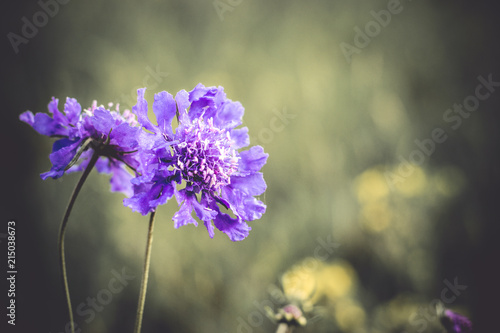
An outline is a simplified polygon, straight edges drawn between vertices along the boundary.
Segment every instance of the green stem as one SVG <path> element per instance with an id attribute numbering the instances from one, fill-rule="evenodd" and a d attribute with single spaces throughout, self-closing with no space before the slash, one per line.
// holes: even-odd
<path id="1" fill-rule="evenodd" d="M 60 227 L 58 244 L 60 261 L 60 267 L 64 286 L 64 290 L 68 308 L 71 329 L 71 333 L 75 332 L 73 317 L 73 313 L 71 303 L 69 290 L 67 276 L 65 259 L 64 242 L 65 233 L 67 225 L 68 220 L 72 209 L 77 197 L 82 187 L 90 172 L 95 165 L 99 157 L 98 153 L 94 152 L 90 160 L 79 181 L 74 189 L 68 205 Z"/>
<path id="2" fill-rule="evenodd" d="M 148 233 L 145 258 L 144 267 L 139 298 L 138 302 L 137 313 L 134 332 L 139 333 L 141 330 L 143 314 L 147 288 L 149 273 L 151 255 L 151 251 L 153 238 L 153 230 L 154 226 L 155 212 L 150 213 L 150 219 Z"/>

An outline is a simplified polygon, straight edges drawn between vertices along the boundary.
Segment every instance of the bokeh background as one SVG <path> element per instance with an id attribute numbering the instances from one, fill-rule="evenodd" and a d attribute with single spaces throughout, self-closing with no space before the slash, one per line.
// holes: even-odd
<path id="1" fill-rule="evenodd" d="M 7 34 L 22 35 L 23 16 L 30 22 L 44 8 L 35 1 L 15 2 L 2 11 L 2 138 L 1 267 L 5 272 L 7 220 L 17 222 L 17 324 L 6 332 L 65 332 L 67 316 L 58 267 L 57 232 L 65 206 L 79 175 L 66 175 L 62 179 L 42 181 L 38 175 L 50 168 L 49 154 L 53 140 L 41 136 L 17 118 L 22 111 L 45 112 L 51 97 L 74 97 L 86 108 L 96 99 L 100 104 L 120 103 L 121 111 L 134 105 L 136 89 L 147 86 L 147 100 L 160 91 L 190 90 L 198 83 L 223 86 L 229 98 L 240 101 L 245 108 L 244 125 L 249 127 L 253 144 L 261 144 L 270 157 L 263 171 L 269 188 L 261 198 L 269 206 L 263 219 L 249 223 L 253 229 L 246 240 L 235 244 L 219 231 L 211 240 L 203 226 L 174 229 L 171 217 L 177 206 L 174 200 L 157 211 L 151 272 L 143 325 L 143 332 L 274 332 L 277 326 L 265 316 L 264 304 L 276 310 L 283 299 L 278 289 L 314 305 L 309 325 L 297 332 L 443 332 L 431 310 L 435 300 L 454 296 L 447 306 L 472 318 L 482 333 L 496 320 L 498 309 L 498 243 L 499 115 L 499 87 L 458 125 L 443 118 L 447 110 L 474 93 L 480 76 L 500 82 L 497 7 L 486 2 L 454 1 L 383 1 L 169 1 L 91 0 L 60 3 L 37 32 L 14 50 Z M 108 176 L 92 173 L 83 189 L 69 223 L 66 245 L 70 287 L 77 325 L 81 332 L 132 332 L 146 238 L 148 219 L 122 206 L 123 195 L 109 192 Z M 436 128 L 442 128 L 447 138 L 426 156 L 414 140 L 428 142 Z M 355 45 L 356 30 L 372 26 L 371 37 L 348 58 L 340 45 Z M 394 6 L 398 10 L 384 26 L 373 28 L 373 14 Z M 118 271 L 130 276 L 120 292 L 109 293 L 109 283 Z M 7 285 L 1 287 L 2 325 L 6 323 Z M 466 286 L 451 294 L 445 281 Z M 88 300 L 97 299 L 94 311 Z"/>

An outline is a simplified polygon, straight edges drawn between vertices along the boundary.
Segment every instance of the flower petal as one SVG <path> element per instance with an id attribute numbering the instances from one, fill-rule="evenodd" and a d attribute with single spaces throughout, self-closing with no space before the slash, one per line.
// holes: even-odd
<path id="1" fill-rule="evenodd" d="M 170 94 L 165 91 L 159 93 L 154 96 L 153 110 L 156 116 L 157 120 L 158 126 L 161 132 L 167 134 L 171 139 L 173 135 L 172 126 L 172 121 L 176 114 L 176 108 L 177 110 L 176 102 L 171 94 Z"/>
<path id="2" fill-rule="evenodd" d="M 171 184 L 167 183 L 160 183 L 156 185 L 156 186 L 160 187 L 159 194 L 158 198 L 154 200 L 151 200 L 149 204 L 151 207 L 156 209 L 157 206 L 165 204 L 169 199 L 173 197 L 175 187 Z"/>
<path id="3" fill-rule="evenodd" d="M 81 111 L 81 106 L 77 101 L 76 99 L 67 97 L 64 109 L 68 122 L 73 125 L 76 125 L 80 117 Z"/>
<path id="4" fill-rule="evenodd" d="M 242 118 L 244 113 L 244 109 L 240 102 L 234 102 L 228 99 L 222 106 L 214 120 L 215 125 L 220 128 L 233 128 L 238 126 L 242 124 Z"/>
<path id="5" fill-rule="evenodd" d="M 129 197 L 133 195 L 133 187 L 130 181 L 134 176 L 128 172 L 125 168 L 124 164 L 120 162 L 119 163 L 111 162 L 110 170 L 112 174 L 110 181 L 111 187 L 111 192 L 121 192 L 125 194 L 125 195 Z"/>
<path id="6" fill-rule="evenodd" d="M 203 118 L 207 119 L 210 118 L 216 118 L 217 113 L 219 112 L 223 104 L 227 101 L 226 96 L 222 87 L 206 87 L 200 83 L 189 93 L 189 100 L 191 103 L 189 114 L 190 121 L 200 118 L 203 114 Z"/>
<path id="7" fill-rule="evenodd" d="M 99 133 L 107 136 L 114 126 L 115 124 L 115 120 L 109 111 L 101 106 L 94 110 L 94 113 L 91 119 L 93 126 Z"/>
<path id="8" fill-rule="evenodd" d="M 221 193 L 221 199 L 228 203 L 229 203 L 229 207 L 233 212 L 237 216 L 246 221 L 250 221 L 260 219 L 266 210 L 266 206 L 264 203 L 250 195 L 241 191 L 235 190 L 228 190 L 226 187 Z"/>
<path id="9" fill-rule="evenodd" d="M 52 118 L 48 114 L 42 113 L 37 113 L 34 117 L 34 121 L 33 128 L 39 133 L 43 135 L 50 136 L 68 136 L 68 129 L 64 128 L 62 124 Z"/>
<path id="10" fill-rule="evenodd" d="M 150 121 L 148 115 L 148 104 L 146 100 L 144 99 L 144 95 L 146 88 L 140 88 L 142 89 L 138 89 L 137 103 L 136 105 L 132 107 L 132 111 L 137 115 L 137 119 L 140 124 L 146 129 L 152 132 L 155 132 L 155 129 L 153 125 Z"/>
<path id="11" fill-rule="evenodd" d="M 27 111 L 23 113 L 19 116 L 19 119 L 24 122 L 33 127 L 35 120 L 35 118 L 32 112 L 31 111 Z"/>
<path id="12" fill-rule="evenodd" d="M 218 229 L 228 235 L 231 241 L 240 241 L 244 239 L 248 236 L 251 229 L 246 222 L 240 222 L 236 219 L 231 218 L 230 216 L 224 213 L 219 213 L 214 220 L 214 223 L 217 228 Z"/>
<path id="13" fill-rule="evenodd" d="M 253 196 L 262 194 L 266 190 L 267 186 L 264 180 L 262 173 L 258 172 L 243 177 L 239 176 L 231 176 L 231 184 L 225 188 L 229 191 L 233 190 L 237 190 L 242 192 Z"/>
<path id="14" fill-rule="evenodd" d="M 258 172 L 266 163 L 269 155 L 265 153 L 261 146 L 253 146 L 248 150 L 240 152 L 240 158 L 238 171 L 238 175 L 248 175 L 252 173 Z"/>
<path id="15" fill-rule="evenodd" d="M 69 124 L 67 117 L 61 113 L 58 109 L 58 99 L 57 99 L 53 97 L 51 102 L 48 105 L 49 113 L 50 111 L 53 115 L 52 119 L 53 118 L 56 122 L 66 126 Z"/>
<path id="16" fill-rule="evenodd" d="M 147 184 L 142 184 L 133 186 L 134 194 L 131 198 L 125 198 L 123 201 L 124 205 L 132 209 L 132 211 L 138 212 L 142 214 L 142 215 L 146 215 L 155 210 L 149 206 L 150 199 L 149 192 L 150 188 L 151 190 L 151 185 Z"/>
<path id="17" fill-rule="evenodd" d="M 445 310 L 440 319 L 442 324 L 446 329 L 448 333 L 473 333 L 473 327 L 472 323 L 468 318 L 464 316 L 447 309 Z"/>
<path id="18" fill-rule="evenodd" d="M 206 201 L 206 199 L 202 199 L 202 203 L 201 204 L 197 202 L 196 197 L 192 201 L 192 205 L 195 211 L 197 217 L 204 222 L 205 227 L 206 227 L 209 234 L 210 238 L 214 238 L 214 228 L 212 224 L 212 220 L 217 216 L 218 213 L 219 212 L 210 208 L 209 207 Z"/>
<path id="19" fill-rule="evenodd" d="M 193 198 L 185 194 L 183 190 L 175 192 L 177 200 L 180 205 L 179 211 L 175 213 L 172 219 L 174 222 L 174 228 L 178 228 L 187 224 L 191 223 L 197 226 L 196 220 L 192 216 L 192 212 L 193 208 L 192 203 Z M 194 195 L 194 201 L 196 198 Z"/>
<path id="20" fill-rule="evenodd" d="M 82 139 L 75 141 L 64 138 L 56 141 L 53 145 L 53 151 L 49 156 L 53 166 L 50 171 L 45 173 L 41 174 L 41 178 L 44 180 L 49 177 L 51 177 L 55 179 L 61 177 L 64 173 L 65 168 L 71 161 L 75 155 L 80 145 L 81 145 Z"/>
<path id="21" fill-rule="evenodd" d="M 97 161 L 95 165 L 96 170 L 100 173 L 108 174 L 112 172 L 112 169 L 111 164 L 109 159 L 101 156 Z"/>
<path id="22" fill-rule="evenodd" d="M 248 134 L 248 130 L 247 126 L 242 128 L 236 129 L 231 130 L 230 135 L 234 143 L 234 148 L 237 149 L 243 148 L 249 145 L 250 143 L 250 139 Z"/>
<path id="23" fill-rule="evenodd" d="M 122 123 L 116 127 L 111 131 L 110 138 L 110 144 L 122 148 L 128 148 L 132 149 L 138 146 L 137 140 L 137 136 L 141 128 L 136 127 L 132 127 L 127 123 Z M 130 149 L 125 149 L 128 150 Z"/>
<path id="24" fill-rule="evenodd" d="M 177 105 L 177 109 L 179 112 L 179 121 L 186 124 L 189 123 L 189 118 L 188 120 L 187 113 L 190 106 L 189 95 L 188 91 L 182 90 L 176 94 L 175 98 Z"/>

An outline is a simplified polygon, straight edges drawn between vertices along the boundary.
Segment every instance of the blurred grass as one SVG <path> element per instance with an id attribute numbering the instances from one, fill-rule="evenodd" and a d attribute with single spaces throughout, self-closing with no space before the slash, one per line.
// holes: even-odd
<path id="1" fill-rule="evenodd" d="M 204 227 L 187 226 L 175 231 L 171 218 L 176 208 L 175 199 L 159 209 L 154 239 L 151 274 L 144 321 L 144 332 L 236 332 L 240 321 L 255 310 L 254 301 L 268 300 L 267 287 L 277 282 L 281 274 L 297 262 L 314 254 L 318 237 L 330 236 L 342 246 L 328 261 L 341 258 L 356 272 L 362 292 L 334 308 L 320 323 L 303 331 L 327 331 L 330 323 L 344 332 L 368 332 L 382 312 L 387 315 L 384 303 L 411 293 L 411 308 L 440 296 L 443 278 L 468 280 L 466 263 L 458 259 L 448 263 L 459 243 L 461 256 L 477 243 L 481 231 L 476 208 L 463 207 L 465 218 L 450 220 L 472 182 L 463 142 L 478 152 L 485 141 L 482 118 L 474 113 L 459 130 L 450 132 L 442 118 L 444 111 L 474 91 L 477 76 L 492 72 L 488 68 L 463 73 L 460 66 L 475 54 L 483 28 L 481 19 L 454 5 L 447 9 L 425 2 L 402 2 L 403 10 L 348 64 L 339 46 L 341 42 L 353 43 L 355 25 L 362 27 L 372 18 L 368 12 L 387 8 L 387 1 L 355 2 L 243 1 L 220 20 L 211 1 L 164 2 L 160 1 L 137 2 L 131 0 L 72 2 L 60 8 L 60 13 L 21 51 L 47 65 L 30 85 L 37 92 L 34 103 L 22 107 L 44 113 L 51 96 L 76 98 L 86 108 L 95 98 L 100 103 L 119 102 L 122 109 L 132 107 L 134 91 L 150 82 L 146 95 L 150 103 L 154 93 L 164 90 L 174 94 L 181 89 L 191 90 L 197 83 L 223 86 L 229 98 L 240 101 L 245 108 L 244 125 L 249 127 L 251 136 L 271 155 L 263 171 L 269 188 L 261 198 L 269 207 L 262 220 L 249 223 L 253 230 L 245 241 L 233 244 L 220 231 L 210 240 Z M 120 194 L 110 194 L 107 176 L 92 174 L 79 199 L 68 229 L 67 254 L 70 286 L 76 306 L 107 286 L 112 271 L 126 267 L 138 277 L 88 324 L 82 316 L 75 318 L 85 332 L 124 332 L 132 328 L 147 230 L 147 219 L 122 206 Z M 53 281 L 50 288 L 58 288 L 56 241 L 58 224 L 77 175 L 65 176 L 63 180 L 42 182 L 32 174 L 29 181 L 33 188 L 44 251 L 41 255 L 48 264 L 47 274 Z M 390 189 L 385 174 L 397 170 L 400 156 L 407 158 L 416 148 L 414 140 L 428 138 L 435 127 L 444 127 L 452 139 L 436 146 L 436 152 L 399 186 Z M 31 145 L 36 145 L 36 173 L 49 169 L 49 142 L 26 130 Z M 293 116 L 279 131 L 273 131 L 276 114 L 284 111 Z M 66 314 L 51 314 L 50 330 L 63 330 Z M 273 325 L 266 319 L 252 332 L 271 332 Z M 468 308 L 468 291 L 456 301 Z M 473 27 L 455 22 L 457 16 L 467 19 Z M 151 69 L 162 73 L 159 79 L 151 78 Z M 353 325 L 363 316 L 362 326 Z"/>

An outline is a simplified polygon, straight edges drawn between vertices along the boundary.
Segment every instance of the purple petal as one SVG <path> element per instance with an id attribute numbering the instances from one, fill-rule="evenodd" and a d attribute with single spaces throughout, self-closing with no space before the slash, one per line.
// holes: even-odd
<path id="1" fill-rule="evenodd" d="M 231 139 L 233 140 L 235 149 L 239 149 L 248 146 L 250 143 L 250 141 L 248 133 L 248 128 L 246 127 L 242 127 L 244 128 L 235 129 L 231 130 Z"/>
<path id="2" fill-rule="evenodd" d="M 68 136 L 68 130 L 62 126 L 59 122 L 52 118 L 48 114 L 42 113 L 37 113 L 34 117 L 34 121 L 33 128 L 39 133 L 43 135 L 50 136 L 54 136 L 58 135 L 63 136 Z"/>
<path id="3" fill-rule="evenodd" d="M 67 117 L 62 114 L 58 109 L 58 99 L 57 99 L 53 97 L 51 102 L 48 105 L 49 113 L 50 111 L 53 115 L 53 119 L 57 122 L 65 126 L 69 124 Z"/>
<path id="4" fill-rule="evenodd" d="M 219 213 L 214 220 L 214 223 L 217 228 L 218 229 L 228 235 L 231 241 L 240 241 L 244 239 L 248 236 L 249 232 L 252 229 L 244 222 L 240 222 L 236 219 L 231 218 L 229 215 L 223 213 Z"/>
<path id="5" fill-rule="evenodd" d="M 266 190 L 267 186 L 264 180 L 262 173 L 258 172 L 244 177 L 236 176 L 231 176 L 231 184 L 226 187 L 228 191 L 235 189 L 240 191 L 249 195 L 260 195 Z"/>
<path id="6" fill-rule="evenodd" d="M 95 165 L 96 170 L 100 173 L 108 174 L 112 172 L 112 167 L 109 159 L 105 157 L 100 157 L 97 161 Z"/>
<path id="7" fill-rule="evenodd" d="M 253 146 L 248 150 L 240 152 L 240 159 L 239 164 L 238 175 L 248 175 L 252 173 L 258 172 L 265 164 L 269 155 L 265 153 L 261 146 Z"/>
<path id="8" fill-rule="evenodd" d="M 181 206 L 179 210 L 174 215 L 172 219 L 174 222 L 174 227 L 177 228 L 188 224 L 191 223 L 197 226 L 197 222 L 196 221 L 192 216 L 192 206 L 188 203 L 190 202 L 184 202 Z"/>
<path id="9" fill-rule="evenodd" d="M 205 227 L 206 227 L 209 234 L 210 238 L 214 238 L 214 228 L 211 221 L 217 216 L 218 213 L 219 212 L 208 207 L 205 200 L 204 199 L 202 204 L 198 203 L 195 196 L 195 198 L 192 202 L 192 205 L 198 218 L 204 222 Z"/>
<path id="10" fill-rule="evenodd" d="M 171 94 L 164 91 L 157 94 L 155 94 L 153 106 L 153 110 L 156 116 L 158 125 L 162 133 L 164 133 L 171 137 L 173 136 L 172 125 L 172 121 L 176 114 L 176 102 Z"/>
<path id="11" fill-rule="evenodd" d="M 96 129 L 95 129 L 91 119 L 93 117 L 89 117 L 87 116 L 85 117 L 84 117 L 79 121 L 74 129 L 75 129 L 74 133 L 70 133 L 72 134 L 79 137 L 87 137 L 94 136 L 96 133 Z"/>
<path id="12" fill-rule="evenodd" d="M 33 127 L 35 120 L 35 118 L 32 112 L 31 111 L 27 111 L 23 113 L 19 116 L 19 119 L 24 122 Z"/>
<path id="13" fill-rule="evenodd" d="M 137 137 L 138 145 L 144 150 L 151 150 L 160 147 L 165 144 L 165 142 L 164 138 L 160 135 L 153 134 L 145 131 L 139 131 Z"/>
<path id="14" fill-rule="evenodd" d="M 188 110 L 190 106 L 189 95 L 189 93 L 184 90 L 180 90 L 176 95 L 175 98 L 177 105 L 177 109 L 179 112 L 180 122 L 184 123 L 188 123 L 189 121 L 187 115 Z"/>
<path id="15" fill-rule="evenodd" d="M 81 105 L 78 103 L 76 99 L 71 98 L 67 97 L 66 102 L 64 107 L 64 111 L 68 120 L 70 124 L 75 125 L 78 121 L 80 117 L 81 111 Z"/>
<path id="16" fill-rule="evenodd" d="M 203 97 L 209 92 L 211 88 L 206 88 L 202 83 L 198 83 L 189 93 L 189 101 L 192 102 L 198 100 L 202 97 Z"/>
<path id="17" fill-rule="evenodd" d="M 206 221 L 210 221 L 219 213 L 215 210 L 211 209 L 207 203 L 207 200 L 205 196 L 203 197 L 202 204 L 198 202 L 195 196 L 193 196 L 195 200 L 192 200 L 192 204 L 197 216 L 200 220 Z"/>
<path id="18" fill-rule="evenodd" d="M 472 325 L 471 321 L 466 317 L 456 313 L 450 310 L 444 310 L 444 316 L 450 321 L 445 321 L 442 319 L 443 324 L 449 333 L 473 333 Z"/>
<path id="19" fill-rule="evenodd" d="M 189 94 L 189 99 L 191 103 L 189 113 L 189 117 L 191 121 L 192 121 L 198 118 L 203 114 L 205 119 L 211 118 L 215 118 L 217 112 L 220 106 L 224 103 L 226 95 L 225 94 L 222 87 L 204 87 L 200 82 Z"/>
<path id="20" fill-rule="evenodd" d="M 156 208 L 157 206 L 165 204 L 172 197 L 174 193 L 175 188 L 172 184 L 166 183 L 160 183 L 155 186 L 159 186 L 159 196 L 156 200 L 151 200 L 149 204 L 152 208 Z"/>
<path id="21" fill-rule="evenodd" d="M 134 191 L 134 195 L 130 198 L 125 198 L 123 201 L 124 205 L 132 209 L 132 211 L 138 212 L 142 214 L 142 215 L 146 215 L 154 210 L 149 206 L 150 198 L 149 194 L 149 190 L 152 186 L 145 184 L 135 185 L 133 187 Z"/>
<path id="22" fill-rule="evenodd" d="M 248 196 L 244 198 L 241 212 L 245 212 L 240 214 L 240 215 L 244 220 L 249 221 L 260 219 L 262 216 L 266 211 L 267 206 L 261 201 L 256 199 L 256 198 L 249 196 Z"/>
<path id="23" fill-rule="evenodd" d="M 49 156 L 51 161 L 53 165 L 50 171 L 41 175 L 42 179 L 44 180 L 49 177 L 56 179 L 63 175 L 65 167 L 69 164 L 75 155 L 83 139 L 81 139 L 74 141 L 64 138 L 56 141 L 53 146 L 53 151 Z"/>
<path id="24" fill-rule="evenodd" d="M 203 116 L 203 119 L 214 118 L 217 110 L 215 105 L 213 99 L 207 98 L 201 98 L 191 103 L 188 115 L 191 122 Z"/>
<path id="25" fill-rule="evenodd" d="M 240 102 L 233 102 L 229 100 L 222 105 L 221 110 L 217 114 L 216 118 L 214 119 L 214 123 L 217 127 L 222 128 L 233 128 L 238 126 L 242 124 L 242 118 L 244 113 L 244 109 Z"/>
<path id="26" fill-rule="evenodd" d="M 111 187 L 111 192 L 121 192 L 130 197 L 133 195 L 133 189 L 132 185 L 130 181 L 134 176 L 128 172 L 125 167 L 123 163 L 119 162 L 111 162 L 110 170 L 112 174 L 110 181 Z"/>
<path id="27" fill-rule="evenodd" d="M 126 149 L 132 149 L 138 146 L 137 138 L 140 128 L 135 127 L 131 127 L 128 123 L 122 123 L 116 127 L 111 131 L 110 138 L 110 144 L 116 146 Z"/>
<path id="28" fill-rule="evenodd" d="M 180 206 L 179 210 L 174 215 L 172 219 L 174 222 L 174 228 L 178 228 L 187 224 L 191 223 L 197 226 L 197 222 L 192 216 L 192 209 L 193 211 L 192 203 L 193 197 L 185 194 L 185 191 L 175 191 L 176 198 Z M 194 201 L 196 198 L 194 195 Z"/>
<path id="29" fill-rule="evenodd" d="M 44 180 L 45 180 L 50 177 L 51 178 L 56 179 L 61 177 L 64 173 L 64 171 L 62 170 L 58 170 L 54 169 L 44 173 L 40 174 L 41 179 Z"/>
<path id="30" fill-rule="evenodd" d="M 235 215 L 239 216 L 242 220 L 249 221 L 260 219 L 266 210 L 266 205 L 252 196 L 247 194 L 240 191 L 228 190 L 226 188 L 221 191 L 221 199 L 222 199 L 229 203 L 229 207 Z"/>
<path id="31" fill-rule="evenodd" d="M 144 99 L 144 95 L 146 88 L 142 88 L 138 90 L 137 104 L 136 105 L 132 107 L 132 111 L 137 115 L 137 119 L 140 124 L 146 129 L 152 132 L 156 132 L 156 131 L 153 125 L 150 121 L 148 115 L 148 104 L 146 100 Z"/>
<path id="32" fill-rule="evenodd" d="M 92 123 L 94 127 L 98 132 L 107 136 L 114 126 L 115 124 L 115 120 L 108 110 L 107 110 L 103 107 L 101 106 L 96 109 L 95 110 L 93 115 L 91 118 Z"/>
<path id="33" fill-rule="evenodd" d="M 141 151 L 135 155 L 135 159 L 139 160 L 139 167 L 135 169 L 143 175 L 136 178 L 132 182 L 150 182 L 155 174 L 155 172 L 158 168 L 158 160 L 157 156 L 154 152 L 146 151 Z"/>

